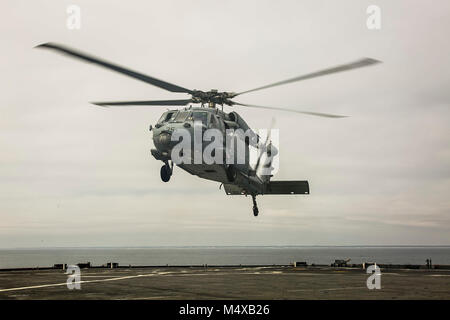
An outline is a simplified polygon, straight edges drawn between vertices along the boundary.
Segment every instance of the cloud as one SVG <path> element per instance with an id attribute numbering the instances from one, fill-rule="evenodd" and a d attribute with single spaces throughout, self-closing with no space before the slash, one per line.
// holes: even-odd
<path id="1" fill-rule="evenodd" d="M 443 16 L 450 4 L 443 1 L 427 7 L 417 1 L 410 2 L 407 8 L 391 1 L 380 1 L 383 23 L 380 32 L 366 29 L 366 4 L 357 0 L 343 3 L 307 1 L 220 2 L 202 1 L 197 3 L 173 2 L 158 3 L 138 2 L 133 6 L 111 1 L 78 1 L 82 11 L 82 30 L 70 31 L 65 28 L 65 4 L 2 2 L 1 36 L 6 43 L 0 63 L 0 130 L 0 246 L 172 245 L 387 244 L 449 244 L 450 132 L 448 121 L 450 114 L 450 67 L 445 62 L 450 53 L 447 31 L 450 21 Z M 226 196 L 216 183 L 199 179 L 177 168 L 169 184 L 160 182 L 159 171 L 161 164 L 151 157 L 152 141 L 148 126 L 155 123 L 165 108 L 100 108 L 90 105 L 88 101 L 105 100 L 184 98 L 120 75 L 49 52 L 32 49 L 35 45 L 49 41 L 61 42 L 177 84 L 191 88 L 239 91 L 368 56 L 382 60 L 381 65 L 288 85 L 242 96 L 241 102 L 350 115 L 347 119 L 326 119 L 248 109 L 236 109 L 253 128 L 267 127 L 275 115 L 280 132 L 280 169 L 275 179 L 306 179 L 310 181 L 312 195 L 297 197 L 259 196 L 260 217 L 253 218 L 250 198 Z"/>

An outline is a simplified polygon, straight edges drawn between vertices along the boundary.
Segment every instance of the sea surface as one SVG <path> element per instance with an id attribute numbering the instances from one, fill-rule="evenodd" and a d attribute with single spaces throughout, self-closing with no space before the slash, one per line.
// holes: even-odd
<path id="1" fill-rule="evenodd" d="M 305 261 L 309 264 L 330 264 L 336 259 L 351 259 L 350 263 L 374 262 L 390 264 L 426 264 L 426 259 L 432 259 L 433 264 L 445 264 L 450 265 L 450 247 L 437 246 L 412 247 L 408 246 L 352 247 L 293 246 L 283 247 L 154 247 L 122 248 L 54 248 L 12 249 L 0 249 L 0 268 L 29 267 L 49 267 L 59 263 L 75 264 L 85 262 L 90 262 L 94 265 L 100 265 L 115 261 L 121 265 L 200 265 L 204 264 L 213 265 L 231 265 L 288 264 L 294 261 Z"/>

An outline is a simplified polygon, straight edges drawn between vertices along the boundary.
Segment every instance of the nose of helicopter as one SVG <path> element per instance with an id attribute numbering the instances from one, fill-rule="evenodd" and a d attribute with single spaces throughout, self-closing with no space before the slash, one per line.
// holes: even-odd
<path id="1" fill-rule="evenodd" d="M 155 146 L 159 151 L 163 151 L 167 152 L 170 151 L 171 147 L 172 147 L 171 134 L 168 132 L 163 132 L 159 134 L 154 136 L 153 138 Z"/>

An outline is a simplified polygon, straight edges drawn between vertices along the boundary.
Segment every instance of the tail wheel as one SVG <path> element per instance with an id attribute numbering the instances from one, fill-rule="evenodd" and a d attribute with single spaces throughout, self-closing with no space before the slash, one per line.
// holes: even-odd
<path id="1" fill-rule="evenodd" d="M 258 208 L 256 200 L 256 195 L 254 194 L 252 194 L 253 208 L 253 213 L 255 217 L 258 216 L 259 211 Z"/>

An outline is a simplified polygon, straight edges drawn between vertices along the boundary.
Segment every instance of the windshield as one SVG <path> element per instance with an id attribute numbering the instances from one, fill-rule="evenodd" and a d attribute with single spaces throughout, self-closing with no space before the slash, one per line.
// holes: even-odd
<path id="1" fill-rule="evenodd" d="M 190 111 L 180 111 L 175 117 L 173 121 L 176 122 L 184 122 L 189 115 L 190 113 Z"/>

